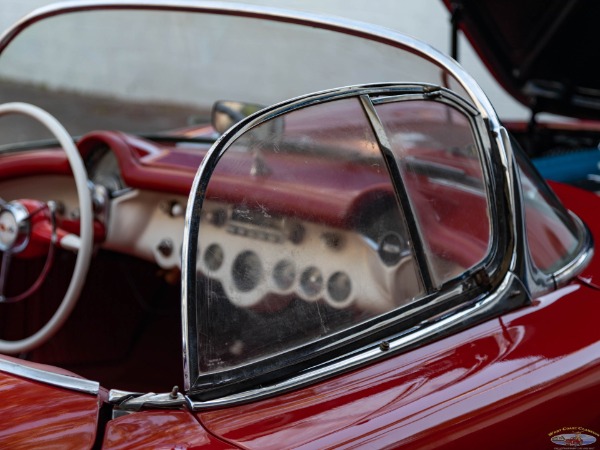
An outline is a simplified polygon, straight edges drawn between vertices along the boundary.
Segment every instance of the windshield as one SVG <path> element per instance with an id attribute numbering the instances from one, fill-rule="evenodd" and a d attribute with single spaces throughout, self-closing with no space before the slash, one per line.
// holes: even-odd
<path id="1" fill-rule="evenodd" d="M 213 154 L 221 154 L 207 184 L 201 213 L 192 218 L 199 226 L 193 297 L 189 299 L 195 311 L 199 382 L 196 387 L 206 391 L 224 389 L 229 385 L 284 371 L 324 351 L 322 347 L 333 349 L 353 342 L 366 329 L 374 330 L 394 316 L 417 314 L 424 303 L 438 301 L 426 295 L 458 281 L 488 256 L 491 239 L 490 207 L 480 148 L 473 130 L 472 117 L 450 104 L 414 97 L 415 86 L 405 85 L 395 88 L 406 96 L 375 96 L 370 104 L 378 116 L 377 121 L 365 111 L 366 96 L 341 98 L 279 113 L 235 138 L 228 136 L 213 148 Z M 381 142 L 389 140 L 396 162 L 387 160 Z M 196 202 L 202 195 L 202 190 L 195 192 Z"/>

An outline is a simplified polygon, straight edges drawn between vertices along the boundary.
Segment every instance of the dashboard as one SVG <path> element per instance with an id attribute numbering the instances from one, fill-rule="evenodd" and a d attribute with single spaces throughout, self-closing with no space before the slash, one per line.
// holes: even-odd
<path id="1" fill-rule="evenodd" d="M 200 228 L 197 268 L 200 275 L 219 284 L 232 304 L 245 309 L 258 310 L 275 298 L 282 305 L 293 299 L 309 302 L 322 301 L 334 309 L 357 308 L 375 313 L 389 310 L 417 296 L 420 291 L 415 274 L 416 268 L 408 243 L 408 238 L 396 209 L 380 204 L 372 204 L 355 223 L 343 226 L 284 213 L 267 213 L 263 210 L 217 199 L 209 199 L 204 202 Z M 93 190 L 96 220 L 102 223 L 106 231 L 104 241 L 96 243 L 102 248 L 138 257 L 155 263 L 162 269 L 179 270 L 181 266 L 185 211 L 188 199 L 179 187 L 171 190 L 149 189 L 132 181 L 124 169 L 134 153 L 129 146 L 112 145 L 107 137 L 106 142 L 96 141 L 94 145 L 79 145 Z M 59 201 L 61 218 L 72 220 L 78 218 L 77 194 L 70 174 L 48 173 L 4 180 L 0 184 L 0 195 L 4 198 L 33 198 L 43 201 Z M 190 186 L 201 154 L 175 150 L 171 152 L 156 151 L 141 153 L 134 159 L 141 171 L 145 165 L 161 172 L 167 180 L 176 172 L 181 184 Z M 174 154 L 188 165 L 175 170 L 167 163 L 172 163 Z M 156 177 L 158 184 L 163 177 Z"/>

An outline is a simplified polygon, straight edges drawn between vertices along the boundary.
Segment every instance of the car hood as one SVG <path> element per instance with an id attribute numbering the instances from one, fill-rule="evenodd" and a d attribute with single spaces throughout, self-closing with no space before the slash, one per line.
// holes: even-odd
<path id="1" fill-rule="evenodd" d="M 530 0 L 518 1 L 486 0 L 443 0 L 462 30 L 495 77 L 512 96 L 536 112 L 546 112 L 582 118 L 600 118 L 600 78 L 594 69 L 596 57 L 600 51 L 600 39 L 597 35 L 597 19 L 600 13 L 600 3 L 588 1 L 583 2 L 556 0 Z"/>

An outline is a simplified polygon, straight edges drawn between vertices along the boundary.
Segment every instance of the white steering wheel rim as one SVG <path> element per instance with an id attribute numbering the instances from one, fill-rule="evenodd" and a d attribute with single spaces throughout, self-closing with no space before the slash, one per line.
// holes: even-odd
<path id="1" fill-rule="evenodd" d="M 66 154 L 74 177 L 78 196 L 80 213 L 80 247 L 77 254 L 75 266 L 69 286 L 61 303 L 49 321 L 39 330 L 30 336 L 19 340 L 9 341 L 0 339 L 0 352 L 10 354 L 26 352 L 41 345 L 56 333 L 67 319 L 75 306 L 84 284 L 91 260 L 93 241 L 93 214 L 91 196 L 88 186 L 87 173 L 80 155 L 71 137 L 59 121 L 46 111 L 36 106 L 25 103 L 14 102 L 0 105 L 0 117 L 7 115 L 20 114 L 33 118 L 45 126 L 58 141 Z"/>

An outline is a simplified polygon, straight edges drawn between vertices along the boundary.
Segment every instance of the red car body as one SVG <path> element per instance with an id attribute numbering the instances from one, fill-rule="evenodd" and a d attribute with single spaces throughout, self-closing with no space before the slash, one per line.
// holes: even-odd
<path id="1" fill-rule="evenodd" d="M 254 383 L 226 385 L 222 391 L 202 390 L 203 370 L 194 371 L 193 351 L 204 343 L 185 304 L 180 318 L 180 292 L 177 244 L 184 246 L 181 267 L 191 284 L 200 285 L 195 270 L 185 269 L 186 254 L 195 254 L 194 240 L 203 251 L 203 233 L 194 235 L 193 217 L 205 202 L 243 203 L 250 199 L 267 207 L 270 215 L 301 217 L 305 222 L 350 231 L 363 210 L 381 198 L 403 197 L 396 180 L 378 167 L 354 161 L 341 165 L 338 159 L 262 148 L 263 156 L 231 150 L 245 134 L 271 120 L 273 110 L 287 118 L 286 127 L 274 138 L 300 139 L 325 128 L 325 144 L 359 147 L 365 136 L 351 134 L 334 120 L 352 115 L 342 110 L 329 121 L 317 115 L 314 120 L 293 122 L 296 102 L 327 105 L 322 96 L 368 98 L 374 103 L 388 91 L 429 100 L 430 88 L 382 85 L 328 91 L 271 107 L 234 125 L 209 150 L 213 127 L 190 127 L 185 141 L 175 132 L 145 138 L 117 130 L 86 132 L 75 144 L 95 184 L 109 183 L 93 174 L 99 168 L 88 161 L 104 148 L 113 154 L 124 189 L 139 192 L 152 209 L 148 216 L 142 207 L 111 211 L 110 220 L 95 214 L 93 239 L 98 251 L 80 298 L 69 319 L 44 343 L 23 351 L 20 358 L 0 355 L 0 448 L 212 448 L 507 448 L 551 448 L 558 433 L 577 432 L 600 442 L 600 326 L 600 256 L 585 248 L 567 279 L 551 267 L 570 256 L 568 233 L 537 203 L 519 203 L 514 221 L 517 233 L 504 241 L 503 219 L 487 212 L 506 205 L 489 206 L 481 191 L 498 193 L 497 199 L 518 198 L 529 174 L 527 162 L 518 163 L 511 150 L 477 164 L 459 151 L 442 152 L 424 144 L 410 149 L 402 179 L 416 217 L 405 226 L 429 237 L 424 249 L 473 270 L 441 279 L 433 296 L 459 289 L 477 293 L 469 307 L 485 309 L 485 299 L 501 288 L 509 253 L 523 251 L 518 257 L 541 270 L 531 272 L 515 263 L 514 272 L 547 275 L 547 286 L 523 276 L 505 295 L 502 306 L 487 315 L 458 319 L 454 328 L 443 328 L 405 347 L 395 347 L 405 332 L 373 333 L 373 340 L 334 348 L 323 360 L 302 355 L 289 372 L 259 372 Z M 26 200 L 40 192 L 34 181 L 48 179 L 53 190 L 62 186 L 57 180 L 71 177 L 72 165 L 55 141 L 48 144 L 33 143 L 26 151 L 0 155 L 0 192 L 3 197 L 18 191 Z M 59 272 L 45 280 L 43 288 L 26 300 L 4 305 L 0 320 L 3 340 L 13 341 L 36 332 L 61 302 L 65 275 Z M 580 233 L 590 242 L 600 240 L 600 219 L 595 210 L 600 200 L 595 194 L 554 182 L 550 185 L 562 204 L 585 224 Z M 337 30 L 341 25 L 277 12 L 203 5 L 152 6 L 152 11 L 166 9 L 271 18 Z M 15 293 L 29 286 L 43 263 L 33 251 L 12 263 L 21 276 L 11 279 Z M 474 186 L 438 184 L 431 167 L 475 181 Z M 79 218 L 65 214 L 56 218 L 62 237 L 81 231 Z M 269 301 L 248 308 L 252 317 L 286 308 L 290 298 L 277 298 L 277 308 Z M 143 245 L 146 229 L 134 219 L 137 214 L 160 225 L 152 234 L 152 245 Z M 429 314 L 441 322 L 463 311 L 460 302 Z M 361 356 L 366 349 L 382 355 L 338 369 L 330 364 Z M 487 280 L 478 269 L 491 252 L 500 261 Z M 181 208 L 187 206 L 186 238 L 178 242 L 171 233 L 184 225 Z M 62 12 L 93 11 L 104 6 L 70 5 Z M 127 196 L 114 189 L 107 201 L 128 203 Z M 431 171 L 419 172 L 410 157 L 416 155 Z M 498 161 L 511 169 L 496 172 L 502 179 L 489 178 Z M 224 155 L 211 173 L 210 163 L 220 146 Z M 60 264 L 70 268 L 74 263 L 71 255 L 58 256 Z M 350 26 L 347 35 L 367 35 L 371 31 Z M 143 9 L 142 4 L 111 6 L 115 10 Z M 252 172 L 258 163 L 266 167 L 266 179 Z M 244 365 L 233 358 L 231 377 Z M 48 237 L 31 239 L 46 250 Z M 487 110 L 467 106 L 475 118 Z M 34 20 L 60 13 L 40 11 Z M 198 297 L 209 298 L 209 292 L 199 288 Z M 374 31 L 371 40 L 388 41 Z M 458 111 L 459 100 L 445 98 Z M 290 345 L 290 354 L 306 343 Z M 416 102 L 413 115 L 424 114 Z M 279 357 L 266 353 L 261 362 Z M 408 127 L 410 115 L 398 122 Z M 188 303 L 195 298 L 183 288 Z M 409 302 L 420 305 L 417 293 Z M 128 245 L 130 236 L 143 237 Z M 265 221 L 270 232 L 277 226 Z M 481 190 L 478 176 L 487 184 Z M 416 329 L 427 320 L 411 324 Z M 126 284 L 137 279 L 139 287 Z M 508 248 L 493 247 L 497 241 Z M 505 141 L 499 149 L 511 148 Z M 27 28 L 19 25 L 11 33 Z"/>
<path id="2" fill-rule="evenodd" d="M 557 291 L 538 298 L 529 306 L 371 366 L 283 395 L 253 403 L 205 412 L 169 411 L 147 411 L 111 420 L 104 433 L 103 448 L 230 448 L 238 446 L 244 448 L 323 448 L 335 445 L 378 447 L 394 446 L 459 448 L 476 444 L 498 449 L 518 440 L 531 448 L 543 448 L 548 445 L 548 434 L 571 423 L 593 430 L 600 419 L 595 404 L 600 398 L 600 366 L 596 356 L 600 338 L 595 322 L 600 307 L 597 301 L 600 267 L 597 254 L 579 277 Z M 4 401 L 3 411 L 10 420 L 2 421 L 1 441 L 11 446 L 82 448 L 92 444 L 96 436 L 96 423 L 106 392 L 95 396 L 32 382 L 10 374 L 0 373 Z M 564 185 L 552 184 L 554 189 L 568 208 L 583 219 L 595 235 L 600 232 L 600 222 L 589 206 L 598 201 L 597 196 Z M 171 170 L 177 174 L 181 184 L 189 186 L 196 163 L 193 158 L 188 158 L 188 164 L 175 171 L 154 160 L 146 170 L 142 162 L 129 162 L 142 175 L 135 181 L 124 169 L 123 174 L 129 185 L 153 186 L 154 180 L 167 178 Z M 163 158 L 173 161 L 185 159 L 185 154 L 165 151 Z M 44 159 L 39 159 L 45 170 L 50 166 Z M 65 372 L 53 367 L 44 367 L 53 372 Z M 65 163 L 54 166 L 63 172 Z M 179 185 L 170 183 L 176 193 Z"/>

